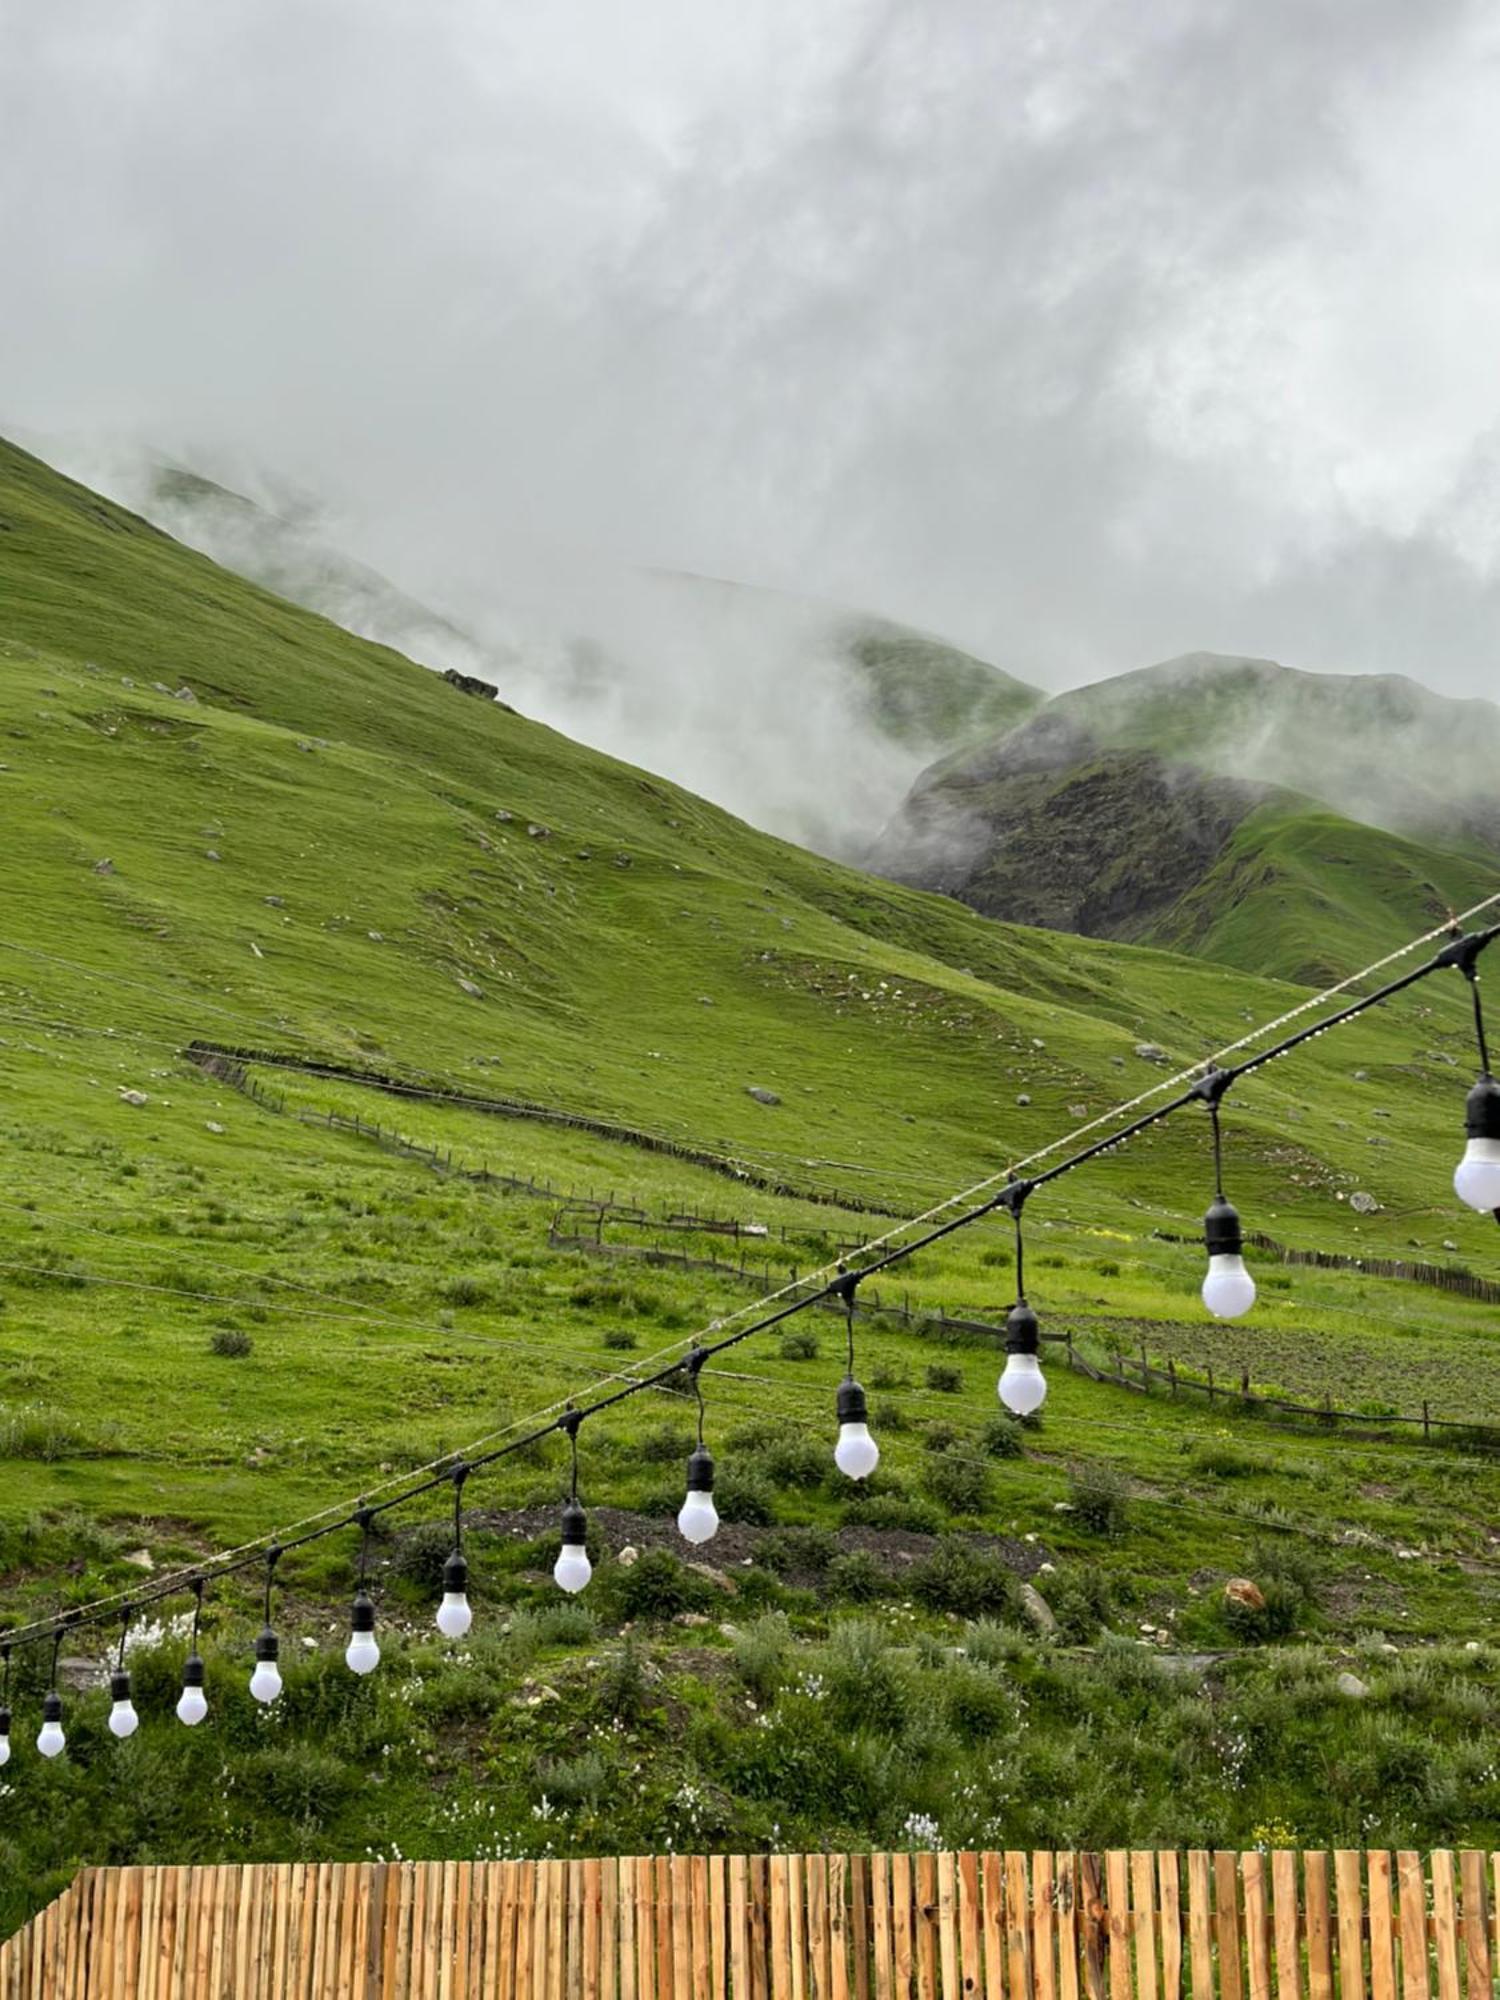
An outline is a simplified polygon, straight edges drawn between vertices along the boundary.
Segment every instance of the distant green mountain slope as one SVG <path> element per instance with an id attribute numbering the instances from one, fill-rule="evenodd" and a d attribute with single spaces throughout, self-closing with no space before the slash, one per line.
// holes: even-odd
<path id="1" fill-rule="evenodd" d="M 943 891 L 991 916 L 1093 935 L 1155 942 L 1299 978 L 1319 976 L 1357 935 L 1368 942 L 1399 908 L 1416 925 L 1432 923 L 1492 879 L 1500 849 L 1500 811 L 1493 774 L 1500 766 L 1500 711 L 1485 702 L 1449 702 L 1401 679 L 1299 675 L 1273 665 L 1198 655 L 1057 697 L 1018 727 L 936 763 L 923 774 L 869 856 L 871 865 L 890 878 Z M 1401 824 L 1428 828 L 1425 835 L 1402 836 Z"/>

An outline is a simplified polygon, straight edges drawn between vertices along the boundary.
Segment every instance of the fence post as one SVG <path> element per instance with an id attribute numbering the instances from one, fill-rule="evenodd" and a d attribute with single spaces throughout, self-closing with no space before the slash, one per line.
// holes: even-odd
<path id="1" fill-rule="evenodd" d="M 1430 1441 L 1430 1409 L 1428 1400 L 1424 1398 L 1422 1406 L 1422 1424 L 1424 1441 Z"/>

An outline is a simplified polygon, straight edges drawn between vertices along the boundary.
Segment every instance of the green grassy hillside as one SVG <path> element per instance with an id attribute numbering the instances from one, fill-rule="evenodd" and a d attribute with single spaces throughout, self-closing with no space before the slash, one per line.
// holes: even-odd
<path id="1" fill-rule="evenodd" d="M 670 786 L 503 711 L 228 574 L 17 451 L 0 451 L 0 1119 L 10 1174 L 0 1209 L 0 1571 L 7 1622 L 64 1607 L 291 1523 L 639 1363 L 887 1225 L 851 1200 L 909 1214 L 1162 1076 L 1156 1053 L 1192 1060 L 1304 996 L 1249 969 L 1011 926 L 812 858 Z M 103 1734 L 102 1634 L 79 1639 L 69 1679 L 70 1757 L 45 1769 L 29 1748 L 42 1661 L 18 1655 L 16 1758 L 8 1769 L 0 1908 L 14 1918 L 82 1861 L 913 1841 L 1310 1838 L 1496 1838 L 1500 1573 L 1489 1460 L 1379 1425 L 1280 1427 L 1193 1394 L 1151 1400 L 1058 1366 L 1040 1428 L 997 1422 L 995 1340 L 948 1324 L 997 1320 L 1014 1284 L 1006 1231 L 985 1225 L 912 1263 L 889 1287 L 911 1317 L 862 1322 L 859 1353 L 885 1455 L 875 1488 L 857 1494 L 828 1469 L 841 1330 L 829 1319 L 738 1350 L 705 1379 L 726 1527 L 704 1573 L 683 1566 L 672 1526 L 692 1414 L 666 1392 L 584 1429 L 584 1494 L 596 1516 L 598 1572 L 583 1603 L 561 1605 L 549 1580 L 562 1454 L 540 1449 L 473 1484 L 476 1633 L 458 1656 L 432 1644 L 430 1598 L 448 1534 L 434 1503 L 375 1549 L 384 1667 L 359 1684 L 340 1661 L 355 1537 L 320 1542 L 283 1566 L 288 1697 L 267 1715 L 243 1691 L 255 1610 L 245 1583 L 210 1593 L 212 1725 L 186 1732 L 168 1714 L 186 1633 L 155 1623 L 136 1656 L 142 1732 L 123 1747 Z M 1378 1413 L 1500 1418 L 1500 1343 L 1493 1307 L 1365 1273 L 1260 1266 L 1262 1306 L 1234 1329 L 1204 1319 L 1192 1233 L 1208 1193 L 1207 1131 L 1183 1118 L 1033 1201 L 1028 1290 L 1047 1324 L 1101 1371 L 1118 1350 Z M 1440 981 L 1237 1089 L 1228 1114 L 1231 1186 L 1249 1222 L 1290 1245 L 1494 1268 L 1495 1225 L 1457 1209 L 1449 1185 L 1472 1063 L 1464 993 Z M 616 1140 L 259 1065 L 260 1102 L 182 1059 L 196 1037 L 327 1059 L 409 1081 L 578 1113 L 717 1156 L 724 1172 Z M 1330 961 L 1401 942 L 1412 913 L 1368 895 L 1327 916 Z M 568 1189 L 634 1200 L 648 1220 L 602 1222 L 592 1251 L 551 1227 Z M 373 1141 L 376 1123 L 444 1154 L 562 1191 L 509 1195 Z M 746 1249 L 704 1220 L 757 1224 L 746 1274 L 717 1267 Z M 1223 1582 L 1259 1578 L 1265 1613 L 1232 1614 Z M 1368 1681 L 1364 1703 L 1333 1694 L 1342 1670 Z M 1037 1632 L 1023 1577 L 1059 1622 Z"/>

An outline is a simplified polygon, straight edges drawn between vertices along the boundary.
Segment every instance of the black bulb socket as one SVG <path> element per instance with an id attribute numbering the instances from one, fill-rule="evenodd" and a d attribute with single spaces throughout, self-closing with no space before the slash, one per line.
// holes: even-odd
<path id="1" fill-rule="evenodd" d="M 11 1710 L 7 1707 L 0 1709 L 0 1738 L 8 1738 L 11 1732 L 12 1716 Z"/>
<path id="2" fill-rule="evenodd" d="M 113 1704 L 131 1700 L 131 1677 L 128 1671 L 121 1670 L 113 1672 L 110 1679 L 110 1696 Z"/>
<path id="3" fill-rule="evenodd" d="M 584 1508 L 575 1500 L 570 1499 L 563 1507 L 561 1517 L 561 1539 L 563 1546 L 585 1547 L 587 1536 L 587 1517 Z"/>
<path id="4" fill-rule="evenodd" d="M 276 1662 L 279 1658 L 279 1640 L 276 1634 L 269 1626 L 264 1626 L 257 1637 L 254 1647 L 254 1659 L 258 1662 Z"/>
<path id="5" fill-rule="evenodd" d="M 1243 1236 L 1239 1213 L 1222 1195 L 1214 1199 L 1204 1217 L 1204 1239 L 1208 1256 L 1239 1256 L 1243 1249 Z"/>
<path id="6" fill-rule="evenodd" d="M 455 1550 L 445 1562 L 443 1573 L 443 1589 L 445 1594 L 462 1596 L 466 1595 L 468 1582 L 468 1566 L 465 1558 L 460 1551 Z M 373 1629 L 373 1619 L 369 1629 Z"/>
<path id="7" fill-rule="evenodd" d="M 710 1493 L 714 1490 L 714 1462 L 711 1454 L 706 1447 L 700 1444 L 691 1453 L 687 1462 L 686 1491 Z"/>
<path id="8" fill-rule="evenodd" d="M 837 1390 L 836 1409 L 837 1419 L 840 1425 L 868 1423 L 868 1409 L 866 1396 L 862 1385 L 850 1375 L 843 1379 Z"/>
<path id="9" fill-rule="evenodd" d="M 1009 1355 L 1038 1355 L 1040 1343 L 1040 1330 L 1038 1316 L 1025 1300 L 1021 1300 L 1014 1305 L 1007 1318 L 1005 1332 L 1005 1352 Z"/>
<path id="10" fill-rule="evenodd" d="M 1500 1084 L 1487 1074 L 1480 1078 L 1469 1092 L 1466 1102 L 1466 1135 L 1471 1139 L 1500 1140 Z"/>
<path id="11" fill-rule="evenodd" d="M 364 1590 L 359 1590 L 353 1601 L 351 1616 L 351 1629 L 354 1634 L 374 1632 L 375 1627 L 375 1608 L 372 1600 Z"/>
<path id="12" fill-rule="evenodd" d="M 195 1653 L 187 1658 L 184 1666 L 182 1682 L 184 1688 L 203 1688 L 205 1681 L 205 1665 L 201 1656 Z"/>
<path id="13" fill-rule="evenodd" d="M 42 1715 L 44 1722 L 60 1723 L 63 1715 L 63 1705 L 60 1695 L 55 1690 L 48 1693 L 44 1699 Z"/>

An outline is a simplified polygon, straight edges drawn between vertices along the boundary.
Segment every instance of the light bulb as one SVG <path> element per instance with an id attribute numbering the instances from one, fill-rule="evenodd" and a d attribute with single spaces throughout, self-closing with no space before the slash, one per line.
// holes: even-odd
<path id="1" fill-rule="evenodd" d="M 41 1756 L 53 1758 L 61 1754 L 65 1746 L 65 1736 L 62 1724 L 62 1704 L 59 1696 L 54 1690 L 45 1697 L 43 1713 L 44 1720 L 36 1741 L 36 1746 Z"/>
<path id="2" fill-rule="evenodd" d="M 1257 1295 L 1255 1283 L 1241 1256 L 1223 1253 L 1210 1256 L 1208 1271 L 1201 1288 L 1202 1300 L 1207 1309 L 1218 1318 L 1231 1319 L 1243 1316 L 1254 1305 Z"/>
<path id="3" fill-rule="evenodd" d="M 879 1447 L 868 1429 L 866 1397 L 861 1385 L 849 1374 L 839 1385 L 836 1398 L 836 1414 L 840 1427 L 834 1453 L 835 1465 L 847 1478 L 862 1481 L 873 1473 L 879 1462 Z"/>
<path id="4" fill-rule="evenodd" d="M 687 1486 L 686 1497 L 677 1517 L 679 1531 L 689 1543 L 700 1544 L 712 1539 L 719 1527 L 719 1519 L 713 1499 L 714 1469 L 711 1454 L 700 1443 L 690 1455 L 687 1466 Z"/>
<path id="5" fill-rule="evenodd" d="M 676 1519 L 679 1531 L 687 1541 L 698 1545 L 711 1540 L 718 1530 L 719 1518 L 711 1493 L 689 1491 Z"/>
<path id="6" fill-rule="evenodd" d="M 1032 1415 L 1041 1408 L 1047 1396 L 1047 1383 L 1037 1355 L 1017 1353 L 1008 1356 L 998 1384 L 998 1395 L 1005 1408 L 1017 1416 Z"/>
<path id="7" fill-rule="evenodd" d="M 187 1726 L 195 1726 L 207 1716 L 208 1706 L 204 1692 L 204 1662 L 194 1653 L 184 1664 L 183 1689 L 176 1707 L 176 1713 L 180 1721 Z"/>
<path id="8" fill-rule="evenodd" d="M 283 1684 L 278 1665 L 279 1643 L 274 1632 L 267 1626 L 262 1631 L 255 1642 L 255 1655 L 256 1665 L 249 1684 L 251 1695 L 262 1704 L 271 1704 L 281 1695 Z"/>
<path id="9" fill-rule="evenodd" d="M 456 1640 L 466 1635 L 472 1625 L 472 1610 L 466 1596 L 468 1573 L 467 1562 L 456 1548 L 444 1566 L 444 1594 L 436 1615 L 437 1627 L 445 1637 Z"/>
<path id="10" fill-rule="evenodd" d="M 1217 1194 L 1204 1216 L 1204 1239 L 1208 1257 L 1208 1270 L 1200 1293 L 1206 1308 L 1218 1318 L 1237 1318 L 1249 1311 L 1256 1299 L 1256 1287 L 1243 1261 L 1243 1238 L 1239 1215 L 1222 1194 Z"/>
<path id="11" fill-rule="evenodd" d="M 585 1512 L 576 1500 L 570 1500 L 562 1510 L 562 1544 L 553 1572 L 555 1582 L 565 1592 L 576 1594 L 586 1586 L 592 1575 L 592 1566 L 586 1550 L 587 1525 Z"/>
<path id="12" fill-rule="evenodd" d="M 112 1706 L 108 1721 L 109 1730 L 122 1741 L 134 1734 L 139 1724 L 139 1718 L 131 1700 L 131 1680 L 128 1672 L 118 1671 L 111 1676 L 111 1692 Z"/>
<path id="13" fill-rule="evenodd" d="M 1047 1396 L 1047 1384 L 1039 1359 L 1040 1331 L 1038 1317 L 1024 1298 L 1018 1300 L 1007 1317 L 1005 1339 L 1006 1362 L 998 1383 L 998 1395 L 1005 1408 L 1017 1416 L 1031 1416 L 1040 1409 Z"/>
<path id="14" fill-rule="evenodd" d="M 1486 1072 L 1481 1075 L 1466 1099 L 1465 1125 L 1467 1140 L 1465 1151 L 1454 1175 L 1455 1191 L 1461 1200 L 1482 1213 L 1500 1209 L 1500 1084 Z"/>
<path id="15" fill-rule="evenodd" d="M 380 1650 L 374 1636 L 375 1613 L 373 1604 L 366 1592 L 361 1588 L 354 1599 L 351 1623 L 351 1639 L 345 1654 L 346 1662 L 352 1672 L 362 1675 L 370 1673 L 379 1664 Z"/>
<path id="16" fill-rule="evenodd" d="M 1454 1173 L 1454 1188 L 1459 1198 L 1474 1209 L 1486 1213 L 1500 1209 L 1500 1138 L 1480 1137 L 1469 1138 L 1462 1158 Z"/>

